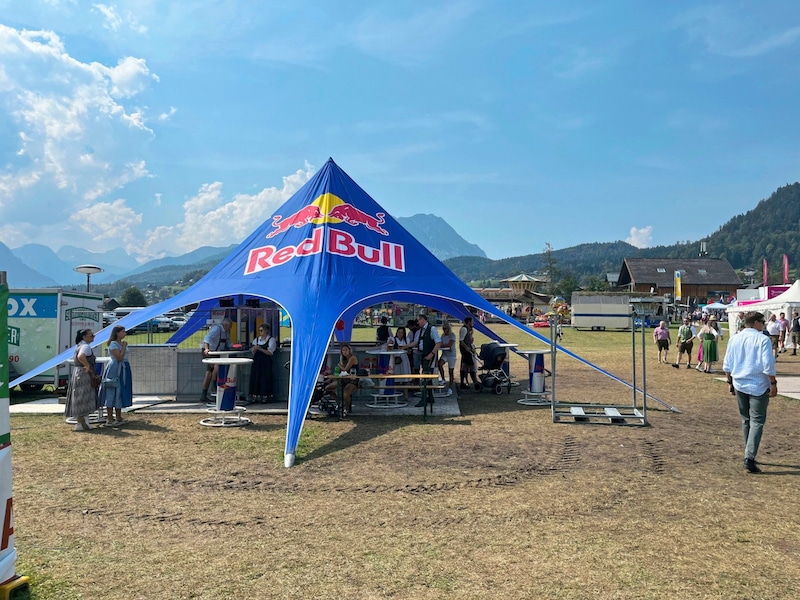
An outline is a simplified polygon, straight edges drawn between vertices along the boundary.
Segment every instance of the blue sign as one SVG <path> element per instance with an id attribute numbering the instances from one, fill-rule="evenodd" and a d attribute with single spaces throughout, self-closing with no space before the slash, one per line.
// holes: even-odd
<path id="1" fill-rule="evenodd" d="M 57 295 L 34 295 L 14 294 L 9 296 L 7 303 L 9 318 L 56 318 L 58 314 L 58 299 Z"/>

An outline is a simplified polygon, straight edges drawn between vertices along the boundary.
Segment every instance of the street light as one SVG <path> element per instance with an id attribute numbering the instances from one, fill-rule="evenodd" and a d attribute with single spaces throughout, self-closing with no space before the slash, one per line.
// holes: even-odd
<path id="1" fill-rule="evenodd" d="M 88 293 L 90 290 L 90 278 L 92 274 L 96 274 L 104 271 L 104 269 L 98 266 L 87 264 L 83 265 L 79 265 L 72 270 L 84 274 L 86 274 L 87 279 L 86 290 Z"/>

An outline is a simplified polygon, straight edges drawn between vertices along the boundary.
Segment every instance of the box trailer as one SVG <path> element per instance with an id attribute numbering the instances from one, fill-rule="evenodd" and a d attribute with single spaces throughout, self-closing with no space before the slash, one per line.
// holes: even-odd
<path id="1" fill-rule="evenodd" d="M 90 328 L 96 331 L 102 328 L 102 308 L 103 296 L 98 294 L 53 288 L 49 289 L 9 289 L 8 312 L 8 335 L 9 365 L 12 371 L 11 378 L 22 375 L 74 345 L 78 329 Z M 23 384 L 23 390 L 39 390 L 45 385 L 65 387 L 69 374 L 68 365 L 60 365 L 30 379 Z"/>
<path id="2" fill-rule="evenodd" d="M 571 321 L 572 326 L 577 329 L 601 330 L 612 329 L 630 329 L 631 325 L 630 317 L 631 313 L 630 303 L 631 295 L 626 292 L 574 292 L 572 296 Z"/>

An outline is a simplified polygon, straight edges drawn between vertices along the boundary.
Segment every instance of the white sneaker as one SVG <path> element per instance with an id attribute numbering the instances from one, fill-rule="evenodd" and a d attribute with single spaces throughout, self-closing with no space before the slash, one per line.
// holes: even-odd
<path id="1" fill-rule="evenodd" d="M 448 389 L 446 395 L 448 396 L 452 396 L 453 392 L 453 390 L 452 389 Z"/>

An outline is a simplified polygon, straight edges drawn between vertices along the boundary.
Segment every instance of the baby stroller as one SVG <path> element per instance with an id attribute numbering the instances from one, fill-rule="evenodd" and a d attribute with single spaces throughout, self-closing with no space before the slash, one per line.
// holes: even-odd
<path id="1" fill-rule="evenodd" d="M 493 390 L 498 395 L 502 393 L 503 387 L 507 387 L 507 392 L 510 393 L 511 386 L 514 385 L 510 378 L 502 368 L 504 362 L 506 358 L 506 348 L 501 347 L 496 341 L 481 345 L 479 356 L 478 355 L 479 369 L 483 372 L 478 375 L 482 389 Z"/>
<path id="2" fill-rule="evenodd" d="M 324 377 L 324 367 L 314 387 L 307 417 L 311 415 L 326 415 L 330 417 L 336 417 L 342 414 L 341 412 L 342 408 L 337 400 L 327 392 L 326 387 L 330 380 Z M 284 365 L 285 369 L 289 370 L 291 361 L 287 361 Z"/>

